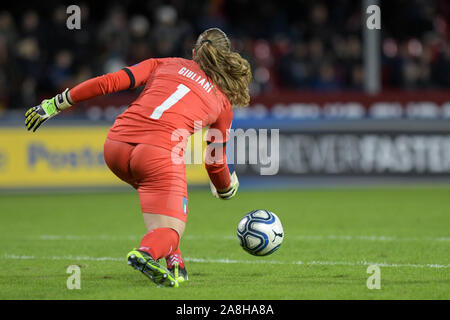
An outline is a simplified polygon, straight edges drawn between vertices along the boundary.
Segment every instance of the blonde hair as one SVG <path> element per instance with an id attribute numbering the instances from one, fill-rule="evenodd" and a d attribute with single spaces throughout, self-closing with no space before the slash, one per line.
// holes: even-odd
<path id="1" fill-rule="evenodd" d="M 194 49 L 195 53 L 193 59 L 214 83 L 227 97 L 233 106 L 247 106 L 250 100 L 249 89 L 248 87 L 252 77 L 250 65 L 246 59 L 242 58 L 239 53 L 231 51 L 230 46 L 230 41 L 224 32 L 217 28 L 212 28 L 204 31 L 198 38 L 195 44 Z"/>

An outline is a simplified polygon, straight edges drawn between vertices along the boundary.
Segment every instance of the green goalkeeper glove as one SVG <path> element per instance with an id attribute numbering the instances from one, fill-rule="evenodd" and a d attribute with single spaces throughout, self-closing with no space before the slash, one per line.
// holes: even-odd
<path id="1" fill-rule="evenodd" d="M 31 108 L 26 112 L 25 117 L 26 117 L 25 124 L 27 127 L 28 131 L 32 130 L 34 132 L 47 120 L 53 117 L 59 113 L 63 110 L 70 107 L 73 103 L 71 101 L 68 93 L 69 89 L 67 89 L 61 93 L 50 99 L 43 100 L 40 105 Z"/>
<path id="2" fill-rule="evenodd" d="M 230 184 L 229 188 L 223 191 L 218 191 L 215 187 L 211 181 L 210 182 L 210 186 L 212 194 L 217 198 L 223 199 L 224 200 L 228 200 L 235 196 L 239 187 L 239 181 L 237 177 L 235 170 L 230 176 Z"/>

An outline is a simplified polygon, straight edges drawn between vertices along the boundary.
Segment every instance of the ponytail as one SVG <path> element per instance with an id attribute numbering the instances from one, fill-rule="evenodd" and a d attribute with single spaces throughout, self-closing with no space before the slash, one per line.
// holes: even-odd
<path id="1" fill-rule="evenodd" d="M 205 31 L 200 35 L 194 48 L 195 52 L 194 59 L 207 76 L 211 78 L 214 83 L 227 97 L 232 105 L 247 106 L 250 100 L 249 89 L 248 87 L 252 77 L 250 65 L 247 60 L 241 57 L 239 53 L 230 50 L 230 43 L 228 37 L 219 29 L 213 28 Z"/>

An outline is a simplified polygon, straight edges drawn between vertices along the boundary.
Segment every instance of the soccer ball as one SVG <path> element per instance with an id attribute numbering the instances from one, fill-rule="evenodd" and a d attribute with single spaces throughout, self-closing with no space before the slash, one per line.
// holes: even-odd
<path id="1" fill-rule="evenodd" d="M 274 213 L 267 210 L 255 210 L 246 214 L 240 221 L 237 228 L 237 236 L 243 249 L 252 255 L 261 256 L 269 255 L 278 249 L 283 241 L 284 235 L 283 227 L 279 218 Z"/>

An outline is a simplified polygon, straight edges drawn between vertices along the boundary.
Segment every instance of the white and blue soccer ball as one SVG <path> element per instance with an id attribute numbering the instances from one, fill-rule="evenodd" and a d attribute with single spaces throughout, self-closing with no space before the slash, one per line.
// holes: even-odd
<path id="1" fill-rule="evenodd" d="M 253 255 L 259 256 L 263 256 L 271 254 L 279 248 L 284 238 L 284 232 L 282 224 L 277 215 L 267 210 L 255 210 L 246 214 L 240 221 L 237 228 L 237 235 L 241 245 L 244 250 Z"/>

